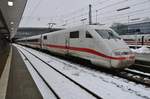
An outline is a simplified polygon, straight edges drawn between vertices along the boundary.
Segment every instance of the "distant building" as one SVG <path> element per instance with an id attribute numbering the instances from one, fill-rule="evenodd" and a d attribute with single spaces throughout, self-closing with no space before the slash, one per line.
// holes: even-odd
<path id="1" fill-rule="evenodd" d="M 130 22 L 129 24 L 115 23 L 110 27 L 112 28 L 120 35 L 133 35 L 137 33 L 140 34 L 150 34 L 150 20 L 142 20 L 144 21 L 136 22 L 131 22 L 133 23 Z"/>
<path id="2" fill-rule="evenodd" d="M 132 35 L 137 32 L 139 33 L 137 34 L 150 34 L 150 20 L 147 20 L 143 21 L 134 23 L 130 23 L 128 26 L 128 33 L 126 33 L 130 35 L 131 34 Z"/>
<path id="3" fill-rule="evenodd" d="M 26 28 L 19 28 L 17 31 L 17 33 L 14 38 L 15 39 L 26 37 L 31 36 L 42 34 L 55 31 L 62 30 L 59 28 L 38 28 L 28 27 Z"/>

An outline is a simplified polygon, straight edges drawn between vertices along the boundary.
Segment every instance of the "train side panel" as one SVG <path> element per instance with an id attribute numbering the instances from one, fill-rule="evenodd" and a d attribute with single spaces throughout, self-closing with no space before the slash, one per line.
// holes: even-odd
<path id="1" fill-rule="evenodd" d="M 130 52 L 130 49 L 126 45 L 111 29 L 97 26 L 98 27 L 92 26 L 83 26 L 79 27 L 76 27 L 68 29 L 45 34 L 31 37 L 26 38 L 24 39 L 28 39 L 27 42 L 23 42 L 26 44 L 31 47 L 44 49 L 53 52 L 64 55 L 66 54 L 70 54 L 70 55 L 86 59 L 91 61 L 92 63 L 97 65 L 98 66 L 102 66 L 106 68 L 125 68 L 125 67 L 130 65 L 133 64 L 134 60 L 134 58 Z"/>
<path id="2" fill-rule="evenodd" d="M 65 31 L 61 32 L 60 34 L 60 32 L 52 34 L 46 34 L 41 37 L 43 37 L 43 41 L 42 44 L 43 42 L 42 46 L 43 44 L 43 49 L 58 53 L 62 54 L 66 54 L 67 53 L 67 49 L 65 45 L 66 45 L 66 35 Z M 44 39 L 45 38 L 47 39 Z"/>

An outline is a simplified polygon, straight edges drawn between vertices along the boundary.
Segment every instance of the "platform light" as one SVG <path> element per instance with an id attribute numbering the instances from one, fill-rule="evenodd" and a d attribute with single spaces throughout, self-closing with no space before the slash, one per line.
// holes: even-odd
<path id="1" fill-rule="evenodd" d="M 15 23 L 12 21 L 9 23 L 12 25 Z"/>
<path id="2" fill-rule="evenodd" d="M 8 1 L 8 6 L 13 6 L 13 2 L 12 1 Z"/>

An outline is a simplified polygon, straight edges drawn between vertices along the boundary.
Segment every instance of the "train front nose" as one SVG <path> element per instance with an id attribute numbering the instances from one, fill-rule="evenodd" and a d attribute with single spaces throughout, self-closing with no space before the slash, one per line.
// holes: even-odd
<path id="1" fill-rule="evenodd" d="M 118 67 L 123 68 L 129 67 L 130 66 L 134 64 L 135 60 L 135 56 L 131 55 L 132 56 L 124 56 L 127 58 L 125 60 L 121 60 L 119 64 L 118 63 Z"/>
<path id="2" fill-rule="evenodd" d="M 113 68 L 117 68 L 120 69 L 128 67 L 132 65 L 133 63 L 134 65 L 135 59 L 135 55 L 131 52 L 126 52 L 122 51 L 124 52 L 120 52 L 120 54 L 114 54 L 116 58 L 117 56 L 118 58 L 117 60 L 117 58 L 113 60 L 111 60 L 111 64 Z"/>

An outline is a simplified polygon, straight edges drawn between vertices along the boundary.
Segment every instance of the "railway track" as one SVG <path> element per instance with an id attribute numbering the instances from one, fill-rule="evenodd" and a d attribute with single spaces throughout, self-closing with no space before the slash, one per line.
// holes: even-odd
<path id="1" fill-rule="evenodd" d="M 143 60 L 143 64 L 141 61 L 140 63 L 136 63 L 132 66 L 129 68 L 132 69 L 146 73 L 150 73 L 150 63 L 148 64 L 144 64 L 145 62 Z"/>
<path id="2" fill-rule="evenodd" d="M 40 76 L 43 81 L 52 92 L 56 98 L 57 99 L 66 98 L 66 96 L 64 96 L 59 92 L 57 88 L 55 88 L 53 84 L 47 79 L 46 78 L 48 77 L 44 77 L 47 75 L 44 76 L 44 73 L 40 72 L 39 68 L 36 67 L 35 61 L 35 59 L 37 63 L 38 60 L 41 64 L 43 64 L 48 67 L 47 68 L 50 72 L 50 68 L 52 73 L 53 70 L 54 74 L 52 75 L 58 75 L 58 78 L 62 78 L 58 80 L 60 81 L 54 81 L 55 82 L 61 82 L 62 80 L 63 84 L 65 81 L 67 85 L 69 85 L 70 87 L 67 88 L 71 89 L 69 88 L 71 87 L 72 90 L 78 90 L 78 93 L 73 92 L 73 94 L 72 95 L 68 95 L 67 94 L 67 99 L 69 99 L 74 98 L 72 96 L 75 98 L 80 96 L 80 98 L 89 99 L 102 99 L 102 98 L 93 92 L 77 82 L 63 73 L 59 70 L 50 65 L 46 62 L 37 56 L 25 49 L 19 49 L 19 50 L 23 55 L 26 59 L 31 65 L 37 73 Z M 65 89 L 66 93 L 70 93 L 71 94 L 71 92 L 67 92 Z M 71 96 L 71 97 L 69 98 L 69 96 Z M 43 65 L 41 66 L 44 67 Z M 32 56 L 32 60 L 31 59 Z M 34 61 L 32 61 L 33 59 Z M 73 86 L 72 88 L 71 86 Z M 64 85 L 65 87 L 65 84 Z M 79 93 L 80 92 L 82 93 Z"/>
<path id="3" fill-rule="evenodd" d="M 121 71 L 119 71 L 117 75 L 122 76 L 120 77 L 126 78 L 135 82 L 143 84 L 150 87 L 150 68 L 149 64 L 148 66 L 146 62 L 146 66 L 145 64 L 143 65 L 144 64 L 139 64 L 142 62 L 138 63 L 136 62 L 134 65 L 129 68 L 127 68 Z"/>
<path id="4" fill-rule="evenodd" d="M 145 85 L 149 87 L 150 87 L 150 74 L 147 74 L 136 70 L 130 69 L 124 69 L 126 70 L 117 71 L 116 75 L 123 78 L 127 79 L 131 81 L 133 81 L 140 84 Z"/>
<path id="5" fill-rule="evenodd" d="M 141 84 L 145 86 L 150 87 L 150 74 L 148 73 L 143 73 L 143 72 L 131 69 L 128 68 L 123 70 L 109 70 L 105 69 L 101 68 L 103 69 L 98 69 L 101 71 L 112 75 L 126 79 L 130 81 L 132 81 L 138 84 Z"/>

